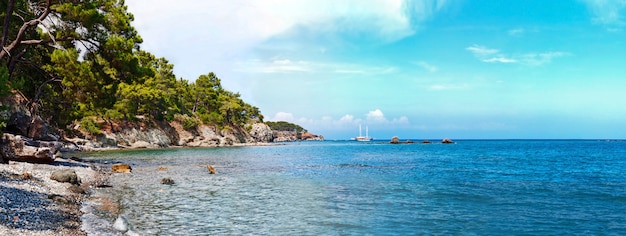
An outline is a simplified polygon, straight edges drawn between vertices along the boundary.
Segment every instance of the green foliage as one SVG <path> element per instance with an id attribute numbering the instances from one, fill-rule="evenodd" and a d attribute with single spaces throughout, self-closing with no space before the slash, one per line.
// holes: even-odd
<path id="1" fill-rule="evenodd" d="M 80 122 L 80 126 L 82 129 L 84 131 L 92 135 L 97 135 L 101 134 L 100 127 L 97 126 L 95 121 L 93 118 L 89 117 L 83 117 Z"/>
<path id="2" fill-rule="evenodd" d="M 27 27 L 26 33 L 16 42 L 29 41 L 34 43 L 7 49 L 12 56 L 0 55 L 0 98 L 15 88 L 35 104 L 41 104 L 38 112 L 46 119 L 62 128 L 78 120 L 87 133 L 97 134 L 99 128 L 92 117 L 99 117 L 116 121 L 135 121 L 137 116 L 143 116 L 158 120 L 180 121 L 186 129 L 195 127 L 202 123 L 219 127 L 241 127 L 253 121 L 262 121 L 263 117 L 259 109 L 243 101 L 238 93 L 228 91 L 222 87 L 220 78 L 213 72 L 200 76 L 193 82 L 175 78 L 173 67 L 165 58 L 160 58 L 140 49 L 141 38 L 131 24 L 134 16 L 128 12 L 123 0 L 102 0 L 66 1 L 10 0 L 0 4 L 0 20 L 8 25 L 7 42 L 16 41 L 17 33 L 25 21 L 37 18 L 43 9 L 50 7 L 52 12 L 43 25 Z M 9 22 L 5 22 L 4 14 L 10 13 L 7 3 L 14 3 L 13 17 L 9 17 Z"/>
<path id="3" fill-rule="evenodd" d="M 174 116 L 174 120 L 175 120 L 181 123 L 184 129 L 189 129 L 196 128 L 200 123 L 197 118 L 191 117 L 187 116 L 189 115 L 183 114 L 185 115 L 177 114 L 175 115 Z"/>
<path id="4" fill-rule="evenodd" d="M 302 132 L 307 132 L 307 130 L 298 125 L 284 121 L 280 121 L 274 122 L 268 121 L 264 123 L 267 124 L 272 130 L 277 131 L 295 131 L 299 133 Z"/>

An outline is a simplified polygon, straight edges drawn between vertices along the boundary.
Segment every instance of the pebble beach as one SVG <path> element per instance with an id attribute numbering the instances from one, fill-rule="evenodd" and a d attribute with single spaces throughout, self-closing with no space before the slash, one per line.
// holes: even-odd
<path id="1" fill-rule="evenodd" d="M 81 228 L 81 205 L 92 188 L 103 181 L 105 175 L 95 167 L 84 163 L 61 159 L 57 159 L 53 164 L 36 164 L 11 161 L 7 164 L 0 164 L 0 235 L 88 235 Z M 75 171 L 81 182 L 79 185 L 58 182 L 50 178 L 52 171 L 70 169 Z"/>

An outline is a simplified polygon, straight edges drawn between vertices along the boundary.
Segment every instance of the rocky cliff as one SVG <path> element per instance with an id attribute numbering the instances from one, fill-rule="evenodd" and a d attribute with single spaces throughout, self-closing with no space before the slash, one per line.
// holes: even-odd
<path id="1" fill-rule="evenodd" d="M 64 146 L 68 150 L 90 150 L 108 148 L 155 148 L 179 146 L 182 147 L 209 147 L 228 146 L 242 144 L 246 144 L 263 143 L 272 141 L 272 132 L 268 125 L 261 123 L 250 124 L 248 128 L 236 127 L 227 127 L 223 129 L 218 129 L 214 126 L 200 125 L 190 129 L 184 129 L 182 125 L 176 121 L 170 123 L 146 121 L 140 124 L 136 124 L 120 127 L 119 126 L 114 129 L 104 129 L 102 134 L 94 135 L 83 134 L 76 137 L 66 139 L 72 144 Z M 78 131 L 80 126 L 76 126 Z"/>
<path id="2" fill-rule="evenodd" d="M 116 123 L 108 122 L 102 127 L 100 134 L 90 134 L 85 132 L 77 122 L 68 132 L 64 131 L 57 133 L 55 128 L 48 126 L 44 120 L 30 111 L 27 101 L 20 96 L 11 96 L 0 101 L 0 105 L 4 105 L 10 108 L 0 112 L 0 120 L 6 121 L 6 126 L 0 134 L 0 163 L 6 163 L 10 160 L 33 162 L 52 162 L 63 151 L 75 151 L 126 148 L 156 148 L 177 146 L 182 147 L 210 147 L 306 140 L 324 140 L 323 136 L 306 132 L 284 131 L 273 131 L 266 123 L 259 123 L 249 124 L 243 127 L 230 127 L 218 128 L 214 126 L 200 125 L 186 130 L 179 121 L 165 122 L 141 119 L 137 122 L 120 122 Z"/>

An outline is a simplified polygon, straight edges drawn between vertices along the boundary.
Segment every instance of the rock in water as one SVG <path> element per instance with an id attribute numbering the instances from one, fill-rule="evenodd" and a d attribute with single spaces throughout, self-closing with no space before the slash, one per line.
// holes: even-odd
<path id="1" fill-rule="evenodd" d="M 172 185 L 174 184 L 174 180 L 170 178 L 164 178 L 161 180 L 161 184 Z"/>
<path id="2" fill-rule="evenodd" d="M 66 169 L 64 170 L 57 170 L 52 173 L 50 177 L 50 179 L 55 180 L 59 182 L 65 182 L 70 183 L 76 185 L 80 184 L 80 180 L 77 175 L 75 171 L 71 169 Z"/>
<path id="3" fill-rule="evenodd" d="M 211 175 L 212 174 L 217 174 L 216 170 L 212 167 L 214 166 L 208 165 L 207 164 L 207 168 Z"/>
<path id="4" fill-rule="evenodd" d="M 454 142 L 448 138 L 444 138 L 442 141 L 443 144 L 453 144 Z"/>
<path id="5" fill-rule="evenodd" d="M 111 166 L 113 172 L 120 173 L 129 173 L 133 170 L 132 169 L 129 164 L 115 164 Z"/>
<path id="6" fill-rule="evenodd" d="M 121 215 L 120 214 L 114 223 L 113 226 L 114 229 L 124 233 L 130 230 L 129 227 L 128 219 Z"/>
<path id="7" fill-rule="evenodd" d="M 399 143 L 399 139 L 398 136 L 393 136 L 390 142 L 390 143 L 394 144 L 398 144 Z"/>

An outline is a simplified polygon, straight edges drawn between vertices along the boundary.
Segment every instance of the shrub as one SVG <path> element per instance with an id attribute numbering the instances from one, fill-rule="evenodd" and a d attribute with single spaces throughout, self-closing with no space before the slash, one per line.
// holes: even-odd
<path id="1" fill-rule="evenodd" d="M 175 114 L 173 119 L 181 123 L 184 129 L 189 129 L 196 128 L 199 124 L 200 123 L 199 120 L 194 117 L 191 117 L 185 114 Z"/>
<path id="2" fill-rule="evenodd" d="M 98 135 L 102 133 L 100 129 L 92 118 L 88 117 L 81 118 L 80 125 L 82 129 L 82 130 L 92 135 Z"/>

